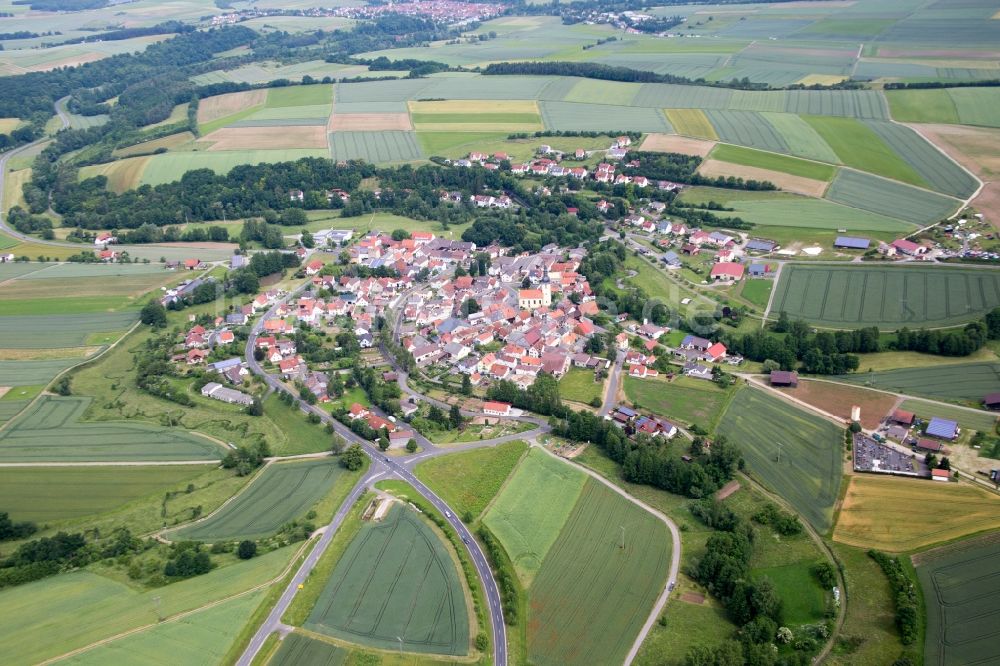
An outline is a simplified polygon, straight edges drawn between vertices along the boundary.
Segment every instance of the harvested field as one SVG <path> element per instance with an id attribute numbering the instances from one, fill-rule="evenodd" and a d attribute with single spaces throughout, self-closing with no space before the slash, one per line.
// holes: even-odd
<path id="1" fill-rule="evenodd" d="M 264 105 L 268 98 L 268 89 L 258 89 L 224 94 L 206 98 L 199 101 L 197 116 L 197 123 L 202 124 L 208 123 L 256 107 Z"/>
<path id="2" fill-rule="evenodd" d="M 777 390 L 835 416 L 849 420 L 851 413 L 851 407 L 856 405 L 861 407 L 861 425 L 867 429 L 874 429 L 895 403 L 895 396 L 881 392 L 827 382 L 800 379 L 797 388 L 781 388 Z"/>
<path id="3" fill-rule="evenodd" d="M 732 176 L 749 180 L 768 181 L 773 183 L 782 190 L 817 198 L 821 198 L 826 190 L 828 183 L 824 181 L 815 180 L 771 170 L 725 162 L 713 159 L 709 159 L 702 163 L 698 170 L 700 174 L 707 177 Z"/>
<path id="4" fill-rule="evenodd" d="M 639 150 L 655 152 L 669 152 L 706 157 L 715 146 L 715 142 L 706 140 L 667 134 L 654 133 L 647 135 Z"/>
<path id="5" fill-rule="evenodd" d="M 927 124 L 911 126 L 947 153 L 951 157 L 974 173 L 986 178 L 1000 175 L 1000 153 L 995 148 L 1000 142 L 1000 130 L 996 129 L 954 125 Z"/>
<path id="6" fill-rule="evenodd" d="M 836 541 L 859 547 L 872 548 L 893 552 L 905 552 L 925 548 L 933 544 L 1000 527 L 1000 497 L 966 483 L 937 483 L 926 480 L 870 475 L 856 475 L 851 477 L 833 535 Z M 921 511 L 919 520 L 913 520 L 914 507 L 933 507 L 933 511 Z"/>
<path id="7" fill-rule="evenodd" d="M 443 100 L 441 101 L 412 101 L 408 103 L 409 111 L 414 114 L 466 114 L 470 115 L 483 114 L 527 114 L 538 115 L 539 111 L 537 103 L 533 100 Z"/>
<path id="8" fill-rule="evenodd" d="M 932 666 L 943 666 L 951 664 L 981 664 L 996 663 L 1000 658 L 999 626 L 996 619 L 1000 611 L 1000 541 L 994 536 L 963 542 L 922 555 L 916 564 L 918 577 L 923 591 L 927 616 L 925 646 L 925 664 Z"/>
<path id="9" fill-rule="evenodd" d="M 234 151 L 252 149 L 321 149 L 327 146 L 326 132 L 323 126 L 275 126 L 273 127 L 227 127 L 216 130 L 201 138 L 200 141 L 211 142 L 210 151 Z"/>
<path id="10" fill-rule="evenodd" d="M 102 175 L 107 177 L 107 189 L 118 194 L 139 186 L 146 168 L 150 162 L 152 156 L 141 156 L 139 157 L 131 157 L 103 164 L 85 166 L 78 171 L 80 180 Z M 178 178 L 183 174 L 177 174 Z"/>
<path id="11" fill-rule="evenodd" d="M 381 523 L 365 522 L 340 558 L 304 625 L 304 629 L 381 649 L 465 656 L 469 650 L 469 622 L 462 585 L 448 549 L 431 527 L 414 511 L 397 503 Z M 397 637 L 402 637 L 402 648 Z"/>
<path id="12" fill-rule="evenodd" d="M 412 130 L 413 126 L 407 113 L 339 113 L 335 112 L 330 118 L 327 129 L 331 131 L 401 131 Z"/>
<path id="13" fill-rule="evenodd" d="M 337 460 L 328 458 L 319 460 L 271 464 L 234 500 L 207 519 L 174 532 L 169 538 L 211 542 L 216 541 L 264 538 L 278 531 L 282 525 L 303 515 L 330 490 L 342 475 L 343 469 Z"/>

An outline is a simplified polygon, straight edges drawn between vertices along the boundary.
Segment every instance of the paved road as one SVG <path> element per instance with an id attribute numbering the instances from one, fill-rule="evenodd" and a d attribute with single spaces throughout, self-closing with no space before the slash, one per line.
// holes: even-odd
<path id="1" fill-rule="evenodd" d="M 368 474 L 359 481 L 324 532 L 320 541 L 297 572 L 268 618 L 255 634 L 238 662 L 239 666 L 249 666 L 269 635 L 282 629 L 280 619 L 297 592 L 299 586 L 309 575 L 350 508 L 366 487 L 377 478 L 394 476 L 408 483 L 441 513 L 464 542 L 484 588 L 493 634 L 493 661 L 496 666 L 507 666 L 506 626 L 503 617 L 499 591 L 486 558 L 472 534 L 446 503 L 418 479 L 411 471 L 412 461 L 408 464 L 389 458 L 367 441 L 360 438 L 329 414 L 317 407 L 298 400 L 299 408 L 318 415 L 323 421 L 332 425 L 335 431 L 349 442 L 359 444 L 373 462 Z M 272 315 L 279 303 L 275 303 L 267 313 L 258 319 L 251 332 L 245 348 L 246 359 L 251 370 L 262 378 L 272 390 L 283 388 L 279 379 L 265 372 L 253 355 L 255 341 L 266 319 Z M 306 283 L 286 296 L 283 302 L 293 298 L 307 287 Z M 452 449 L 437 452 L 449 453 Z"/>
<path id="2" fill-rule="evenodd" d="M 611 371 L 608 386 L 605 393 L 602 405 L 599 411 L 599 416 L 605 416 L 610 413 L 616 402 L 616 398 L 621 380 L 621 373 L 626 355 L 622 350 L 616 350 L 616 359 Z"/>

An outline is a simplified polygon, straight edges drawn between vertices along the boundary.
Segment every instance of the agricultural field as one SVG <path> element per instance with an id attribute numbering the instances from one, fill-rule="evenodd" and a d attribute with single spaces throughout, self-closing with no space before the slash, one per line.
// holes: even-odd
<path id="1" fill-rule="evenodd" d="M 922 589 L 927 619 L 924 650 L 926 664 L 937 666 L 958 663 L 990 663 L 1000 659 L 1000 647 L 996 639 L 998 627 L 995 619 L 1000 610 L 1000 596 L 998 586 L 1000 579 L 1000 545 L 995 536 L 958 543 L 953 546 L 921 554 L 913 559 Z"/>
<path id="2" fill-rule="evenodd" d="M 400 131 L 375 131 L 353 132 L 342 131 L 329 133 L 329 153 L 334 160 L 363 159 L 370 162 L 384 163 L 405 162 L 419 160 L 424 157 L 414 132 Z"/>
<path id="3" fill-rule="evenodd" d="M 833 507 L 838 495 L 842 470 L 843 431 L 828 421 L 802 411 L 762 390 L 743 389 L 738 391 L 722 418 L 717 431 L 741 446 L 749 471 L 767 487 L 785 499 L 822 534 L 832 525 Z"/>
<path id="4" fill-rule="evenodd" d="M 707 157 L 716 145 L 714 142 L 669 134 L 650 133 L 645 138 L 639 150 L 654 152 L 669 152 Z"/>
<path id="5" fill-rule="evenodd" d="M 699 174 L 706 177 L 733 177 L 762 182 L 770 182 L 782 191 L 812 197 L 822 197 L 826 191 L 828 186 L 827 182 L 751 166 L 745 166 L 717 160 L 713 158 L 702 162 L 698 170 Z"/>
<path id="6" fill-rule="evenodd" d="M 897 217 L 923 226 L 946 218 L 959 208 L 960 202 L 952 198 L 906 185 L 870 174 L 863 173 L 848 169 L 842 169 L 837 175 L 826 194 L 827 198 L 833 202 L 856 207 L 876 214 Z"/>
<path id="7" fill-rule="evenodd" d="M 595 381 L 594 377 L 595 373 L 591 370 L 580 368 L 571 368 L 559 381 L 559 389 L 560 395 L 563 399 L 588 404 L 595 398 L 602 399 L 604 385 L 602 381 Z"/>
<path id="8" fill-rule="evenodd" d="M 885 390 L 949 401 L 961 400 L 979 407 L 985 395 L 1000 390 L 1000 363 L 992 362 L 981 362 L 883 370 L 870 373 L 866 372 L 843 376 L 838 379 Z M 866 367 L 862 363 L 862 371 Z"/>
<path id="9" fill-rule="evenodd" d="M 901 122 L 924 123 L 959 124 L 989 127 L 1000 127 L 1000 89 L 986 87 L 982 88 L 953 88 L 918 90 L 891 90 L 885 92 L 893 119 Z"/>
<path id="10" fill-rule="evenodd" d="M 824 116 L 808 116 L 804 118 L 837 155 L 840 162 L 847 166 L 922 187 L 926 187 L 927 183 L 914 168 L 895 152 L 868 126 L 858 120 L 851 118 Z"/>
<path id="11" fill-rule="evenodd" d="M 668 132 L 672 130 L 662 113 L 656 109 L 600 103 L 588 103 L 553 101 L 544 101 L 539 104 L 546 129 L 561 131 L 604 131 L 611 132 L 629 130 L 644 132 Z"/>
<path id="12" fill-rule="evenodd" d="M 207 168 L 221 174 L 228 173 L 232 168 L 244 164 L 254 164 L 297 160 L 306 157 L 328 157 L 328 151 L 319 149 L 249 149 L 229 151 L 200 151 L 167 153 L 144 158 L 133 158 L 116 162 L 120 164 L 132 160 L 147 160 L 139 178 L 139 184 L 157 185 L 178 180 L 185 172 L 196 169 Z"/>
<path id="13" fill-rule="evenodd" d="M 100 176 L 107 178 L 107 189 L 118 194 L 136 188 L 142 183 L 142 175 L 150 160 L 151 156 L 139 156 L 131 157 L 101 164 L 84 166 L 79 170 L 79 177 L 81 181 Z"/>
<path id="14" fill-rule="evenodd" d="M 335 458 L 269 464 L 246 489 L 220 510 L 207 518 L 177 531 L 172 538 L 207 542 L 264 538 L 276 532 L 286 523 L 301 517 L 341 480 L 343 468 Z"/>
<path id="15" fill-rule="evenodd" d="M 157 588 L 141 591 L 127 584 L 84 570 L 70 572 L 0 591 L 0 614 L 6 619 L 0 628 L 0 637 L 5 647 L 4 659 L 10 663 L 38 663 L 129 630 L 157 623 L 157 608 L 164 618 L 192 610 L 239 593 L 266 582 L 278 575 L 291 557 L 292 549 L 282 548 L 246 561 L 237 561 L 200 576 Z"/>
<path id="16" fill-rule="evenodd" d="M 712 124 L 701 109 L 666 109 L 665 114 L 676 132 L 680 135 L 716 141 L 720 138 Z"/>
<path id="17" fill-rule="evenodd" d="M 837 171 L 832 165 L 744 147 L 726 144 L 722 144 L 715 147 L 711 154 L 712 159 L 730 163 L 742 165 L 780 172 L 814 180 L 831 181 Z"/>
<path id="18" fill-rule="evenodd" d="M 0 385 L 8 387 L 19 386 L 45 385 L 60 372 L 82 361 L 82 357 L 76 357 L 30 360 L 0 360 Z"/>
<path id="19" fill-rule="evenodd" d="M 956 325 L 981 317 L 983 313 L 1000 305 L 1000 274 L 968 268 L 945 266 L 934 267 L 922 266 L 809 266 L 791 263 L 782 270 L 772 307 L 772 312 L 786 311 L 791 317 L 804 319 L 817 325 L 835 328 L 854 328 L 860 326 L 877 326 L 883 329 L 926 326 L 938 327 Z"/>
<path id="20" fill-rule="evenodd" d="M 774 389 L 846 421 L 850 419 L 852 406 L 861 406 L 861 425 L 867 429 L 875 429 L 897 401 L 893 395 L 867 389 L 824 381 L 800 379 L 797 387 Z"/>
<path id="21" fill-rule="evenodd" d="M 425 483 L 462 517 L 468 512 L 475 519 L 483 512 L 488 504 L 497 494 L 527 450 L 527 444 L 522 441 L 512 441 L 493 447 L 483 448 L 430 459 L 417 466 L 416 475 Z"/>
<path id="22" fill-rule="evenodd" d="M 449 101 L 411 101 L 408 105 L 414 127 L 418 130 L 426 130 L 460 132 L 468 131 L 485 132 L 529 132 L 543 129 L 537 103 L 533 101 L 506 101 L 453 100 Z"/>
<path id="23" fill-rule="evenodd" d="M 527 586 L 534 579 L 577 502 L 586 481 L 586 475 L 539 450 L 532 449 L 518 467 L 482 520 L 504 546 L 522 582 Z"/>
<path id="24" fill-rule="evenodd" d="M 86 276 L 72 276 L 73 272 L 61 270 L 58 265 L 7 282 L 0 291 L 0 306 L 5 316 L 69 315 L 89 313 L 100 314 L 122 310 L 137 305 L 141 296 L 164 284 L 177 280 L 176 274 L 159 269 L 155 272 L 143 271 L 120 271 L 108 270 L 103 273 L 92 273 Z"/>
<path id="25" fill-rule="evenodd" d="M 156 663 L 169 655 L 169 663 L 176 666 L 198 666 L 208 663 L 221 663 L 242 629 L 264 597 L 264 592 L 258 591 L 237 597 L 214 606 L 172 621 L 162 623 L 138 633 L 114 640 L 61 661 L 60 663 L 75 666 L 102 666 L 109 663 L 125 663 L 129 662 Z"/>
<path id="26" fill-rule="evenodd" d="M 79 421 L 91 402 L 91 398 L 45 396 L 33 405 L 32 409 L 0 432 L 0 459 L 8 462 L 131 461 L 208 460 L 221 458 L 222 448 L 208 439 L 178 430 L 173 430 L 136 421 L 86 423 Z"/>
<path id="27" fill-rule="evenodd" d="M 158 496 L 203 474 L 208 468 L 203 465 L 193 466 L 66 467 L 0 468 L 0 504 L 13 520 L 26 520 L 43 523 L 76 519 L 113 510 L 140 498 Z"/>
<path id="28" fill-rule="evenodd" d="M 1000 497 L 966 483 L 935 483 L 924 480 L 868 475 L 854 475 L 851 479 L 839 513 L 833 537 L 836 541 L 857 547 L 872 548 L 892 552 L 908 552 L 1000 527 Z M 916 506 L 934 506 L 934 511 L 922 512 L 919 520 L 911 520 Z"/>
<path id="29" fill-rule="evenodd" d="M 98 312 L 62 315 L 56 313 L 59 309 L 53 309 L 50 313 L 43 315 L 11 316 L 0 317 L 0 338 L 5 349 L 56 349 L 88 345 L 92 334 L 126 330 L 138 320 L 138 310 L 118 312 Z"/>
<path id="30" fill-rule="evenodd" d="M 528 619 L 528 660 L 540 666 L 562 664 L 610 664 L 622 661 L 665 583 L 669 567 L 670 549 L 666 527 L 656 518 L 595 479 L 588 479 L 530 587 L 530 607 Z M 622 528 L 625 534 L 623 547 Z"/>
<path id="31" fill-rule="evenodd" d="M 308 630 L 376 648 L 463 656 L 469 652 L 469 618 L 462 583 L 447 547 L 426 522 L 406 506 L 396 504 L 381 522 L 365 522 L 337 563 L 304 627 Z M 395 572 L 391 577 L 383 574 L 388 571 Z"/>
<path id="32" fill-rule="evenodd" d="M 623 380 L 625 395 L 635 408 L 650 411 L 659 416 L 669 419 L 675 419 L 685 424 L 697 424 L 710 429 L 718 420 L 732 394 L 731 391 L 717 387 L 714 383 L 687 377 L 678 377 L 672 381 L 657 378 L 649 379 L 642 379 L 626 376 Z"/>
<path id="33" fill-rule="evenodd" d="M 870 128 L 909 164 L 914 168 L 933 190 L 952 196 L 964 199 L 970 196 L 976 191 L 978 184 L 973 176 L 956 164 L 920 134 L 912 129 L 899 124 L 886 121 L 866 121 L 866 125 Z"/>
<path id="34" fill-rule="evenodd" d="M 121 158 L 130 157 L 148 154 L 161 149 L 171 150 L 176 149 L 189 144 L 195 140 L 194 135 L 188 131 L 184 131 L 164 137 L 147 141 L 113 151 L 113 156 Z"/>

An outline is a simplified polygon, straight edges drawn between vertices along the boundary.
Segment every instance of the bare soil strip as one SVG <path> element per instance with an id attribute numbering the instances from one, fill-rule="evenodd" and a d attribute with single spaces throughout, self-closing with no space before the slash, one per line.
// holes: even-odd
<path id="1" fill-rule="evenodd" d="M 726 176 L 734 176 L 749 180 L 770 181 L 783 190 L 818 198 L 822 197 L 829 183 L 761 168 L 734 164 L 713 159 L 709 159 L 702 163 L 698 171 L 702 175 L 709 177 Z"/>
<path id="2" fill-rule="evenodd" d="M 644 151 L 663 152 L 669 152 L 706 157 L 717 143 L 713 141 L 673 135 L 652 133 L 648 135 L 642 144 L 640 149 Z"/>
<path id="3" fill-rule="evenodd" d="M 234 151 L 252 149 L 321 149 L 327 147 L 326 129 L 321 126 L 275 126 L 273 127 L 228 127 L 219 129 L 203 137 L 202 141 L 211 142 L 210 151 Z"/>
<path id="4" fill-rule="evenodd" d="M 334 112 L 329 121 L 328 126 L 328 131 L 408 131 L 414 129 L 408 113 L 378 113 L 356 114 L 339 114 Z"/>
<path id="5" fill-rule="evenodd" d="M 267 89 L 254 90 L 218 95 L 201 100 L 198 108 L 197 119 L 198 123 L 202 124 L 237 113 L 241 111 L 262 105 L 266 102 L 267 94 Z"/>

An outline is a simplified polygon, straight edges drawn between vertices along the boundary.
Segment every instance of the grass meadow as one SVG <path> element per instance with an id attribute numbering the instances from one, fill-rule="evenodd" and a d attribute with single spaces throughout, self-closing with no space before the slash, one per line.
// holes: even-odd
<path id="1" fill-rule="evenodd" d="M 746 388 L 739 391 L 724 414 L 717 431 L 741 447 L 750 472 L 767 487 L 785 499 L 822 534 L 832 525 L 833 507 L 838 495 L 842 470 L 843 435 L 841 429 L 826 420 L 811 415 L 761 390 Z"/>
<path id="2" fill-rule="evenodd" d="M 462 584 L 448 549 L 427 523 L 406 506 L 396 504 L 382 522 L 365 522 L 334 568 L 304 626 L 308 630 L 376 648 L 391 650 L 401 648 L 397 637 L 402 637 L 402 651 L 462 655 L 469 652 L 469 621 Z"/>
<path id="3" fill-rule="evenodd" d="M 836 328 L 855 328 L 859 326 L 878 326 L 883 329 L 928 326 L 953 326 L 978 318 L 985 312 L 1000 305 L 1000 274 L 968 268 L 948 266 L 809 266 L 794 264 L 785 267 L 780 276 L 772 308 L 773 312 L 785 311 L 793 318 L 801 318 L 820 326 Z"/>
<path id="4" fill-rule="evenodd" d="M 515 471 L 482 520 L 504 546 L 524 584 L 528 586 L 538 573 L 547 554 L 555 541 L 574 507 L 586 481 L 584 474 L 539 450 L 531 450 Z"/>
<path id="5" fill-rule="evenodd" d="M 527 450 L 527 444 L 522 441 L 512 441 L 493 447 L 478 449 L 430 459 L 417 466 L 416 475 L 441 497 L 461 516 L 467 512 L 475 518 L 479 517 L 489 503 L 497 494 Z"/>
<path id="6" fill-rule="evenodd" d="M 603 398 L 603 382 L 594 380 L 595 373 L 591 370 L 580 368 L 571 368 L 559 381 L 559 389 L 560 395 L 563 399 L 588 404 L 595 398 L 599 399 Z"/>
<path id="7" fill-rule="evenodd" d="M 914 413 L 918 416 L 928 420 L 935 416 L 956 421 L 962 429 L 974 430 L 990 434 L 994 432 L 997 422 L 997 417 L 995 413 L 986 411 L 966 409 L 961 407 L 944 405 L 938 402 L 934 402 L 917 399 L 906 399 L 901 403 L 900 408 Z"/>
<path id="8" fill-rule="evenodd" d="M 677 420 L 688 425 L 697 424 L 710 430 L 714 427 L 732 396 L 732 390 L 722 389 L 711 382 L 687 377 L 678 377 L 671 381 L 657 378 L 649 379 L 642 379 L 626 376 L 623 381 L 624 390 L 627 397 L 637 409 L 646 410 L 664 418 Z"/>
<path id="9" fill-rule="evenodd" d="M 122 583 L 86 570 L 75 571 L 0 591 L 0 615 L 6 618 L 0 629 L 0 638 L 4 645 L 4 659 L 10 663 L 37 663 L 132 629 L 157 622 L 157 612 L 166 617 L 194 609 L 243 591 L 273 578 L 284 568 L 292 553 L 292 548 L 282 548 L 246 561 L 236 561 L 203 575 L 159 588 L 141 591 Z"/>
<path id="10" fill-rule="evenodd" d="M 215 606 L 175 620 L 163 623 L 141 632 L 106 643 L 64 660 L 59 663 L 75 666 L 102 666 L 109 663 L 157 663 L 168 655 L 170 664 L 178 666 L 199 666 L 206 663 L 221 663 L 240 632 L 264 597 L 264 591 L 257 591 L 224 602 Z"/>
<path id="11" fill-rule="evenodd" d="M 712 151 L 711 158 L 736 164 L 766 169 L 817 180 L 830 181 L 835 174 L 836 170 L 834 166 L 769 152 L 727 144 L 720 144 Z"/>
<path id="12" fill-rule="evenodd" d="M 858 120 L 850 118 L 827 116 L 808 116 L 804 118 L 832 149 L 843 164 L 860 170 L 879 174 L 885 177 L 924 187 L 929 186 L 918 172 L 889 147 L 873 130 Z"/>
<path id="13" fill-rule="evenodd" d="M 930 483 L 925 480 L 869 475 L 854 475 L 851 479 L 841 507 L 833 537 L 835 541 L 862 548 L 872 548 L 892 552 L 904 552 L 922 549 L 934 544 L 953 540 L 975 533 L 1000 527 L 1000 497 L 965 483 Z M 909 520 L 915 506 L 933 506 L 934 510 L 922 515 L 919 521 Z"/>

